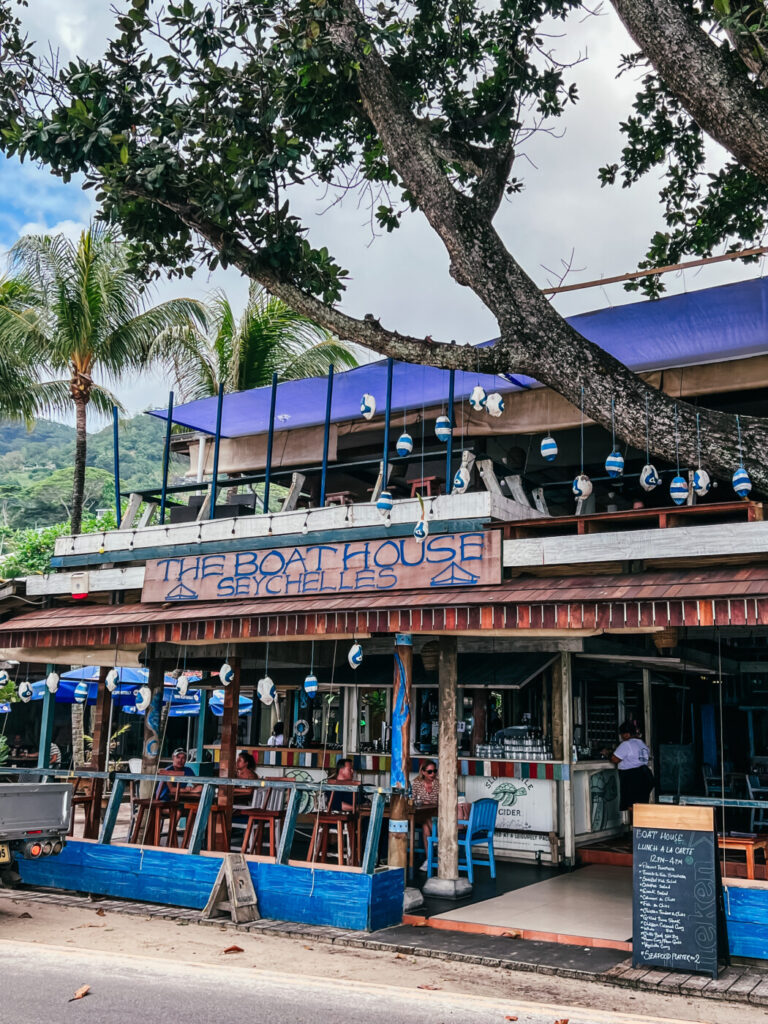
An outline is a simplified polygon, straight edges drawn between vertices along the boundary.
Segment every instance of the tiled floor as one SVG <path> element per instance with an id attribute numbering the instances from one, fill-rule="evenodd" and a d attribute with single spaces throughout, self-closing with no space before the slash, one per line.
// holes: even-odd
<path id="1" fill-rule="evenodd" d="M 511 929 L 551 937 L 569 936 L 624 943 L 632 940 L 632 869 L 603 865 L 591 865 L 586 867 L 525 886 L 484 901 L 439 914 L 431 921 L 439 927 L 450 927 L 451 922 Z"/>

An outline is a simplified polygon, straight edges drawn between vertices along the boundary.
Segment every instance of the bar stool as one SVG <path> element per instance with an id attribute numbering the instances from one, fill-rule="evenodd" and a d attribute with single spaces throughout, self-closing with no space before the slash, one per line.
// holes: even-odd
<path id="1" fill-rule="evenodd" d="M 340 866 L 345 863 L 344 856 L 346 850 L 346 864 L 357 866 L 357 850 L 358 846 L 357 831 L 359 827 L 357 812 L 318 812 L 315 816 L 315 821 L 309 847 L 308 861 L 329 863 L 329 839 L 334 829 L 336 830 L 337 860 Z"/>
<path id="2" fill-rule="evenodd" d="M 430 476 L 428 477 L 418 478 L 411 481 L 411 486 L 410 497 L 412 498 L 416 497 L 419 492 L 425 492 L 426 496 L 432 497 L 432 486 L 434 482 L 436 484 L 438 478 L 435 476 Z"/>

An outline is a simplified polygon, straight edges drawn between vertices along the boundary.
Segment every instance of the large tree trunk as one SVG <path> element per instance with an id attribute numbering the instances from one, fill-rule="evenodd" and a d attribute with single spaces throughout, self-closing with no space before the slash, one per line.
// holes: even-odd
<path id="1" fill-rule="evenodd" d="M 72 765 L 75 769 L 83 767 L 85 763 L 84 740 L 84 720 L 85 704 L 75 702 L 71 706 L 72 755 Z"/>
<path id="2" fill-rule="evenodd" d="M 71 535 L 78 535 L 81 531 L 87 451 L 87 439 L 86 430 L 88 397 L 79 386 L 73 382 L 72 388 L 76 414 L 76 435 L 71 523 Z"/>

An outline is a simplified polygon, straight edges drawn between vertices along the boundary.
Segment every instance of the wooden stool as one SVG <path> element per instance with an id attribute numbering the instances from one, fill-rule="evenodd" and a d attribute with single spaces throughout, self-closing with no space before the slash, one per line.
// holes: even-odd
<path id="1" fill-rule="evenodd" d="M 257 809 L 242 812 L 248 821 L 241 852 L 248 854 L 261 854 L 264 841 L 264 833 L 266 828 L 269 847 L 269 856 L 276 857 L 276 847 L 279 840 L 280 823 L 284 816 L 284 811 Z"/>
<path id="2" fill-rule="evenodd" d="M 433 476 L 414 479 L 411 483 L 410 497 L 413 498 L 422 490 L 426 492 L 426 496 L 432 497 L 432 484 L 436 482 L 438 478 L 434 476 Z"/>
<path id="3" fill-rule="evenodd" d="M 317 861 L 328 864 L 328 852 L 329 838 L 334 828 L 336 830 L 337 850 L 337 861 L 340 866 L 344 864 L 345 838 L 347 842 L 348 858 L 346 863 L 355 866 L 357 862 L 357 834 L 358 824 L 357 815 L 352 812 L 321 812 L 315 815 L 315 822 L 309 848 L 308 861 L 313 862 Z"/>

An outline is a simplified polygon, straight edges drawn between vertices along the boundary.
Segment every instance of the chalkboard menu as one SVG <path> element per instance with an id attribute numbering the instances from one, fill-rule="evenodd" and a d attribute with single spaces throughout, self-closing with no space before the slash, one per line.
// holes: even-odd
<path id="1" fill-rule="evenodd" d="M 717 978 L 718 958 L 727 958 L 727 944 L 715 831 L 713 808 L 654 805 L 635 805 L 633 827 L 633 966 L 654 966 L 694 973 L 707 973 Z"/>

